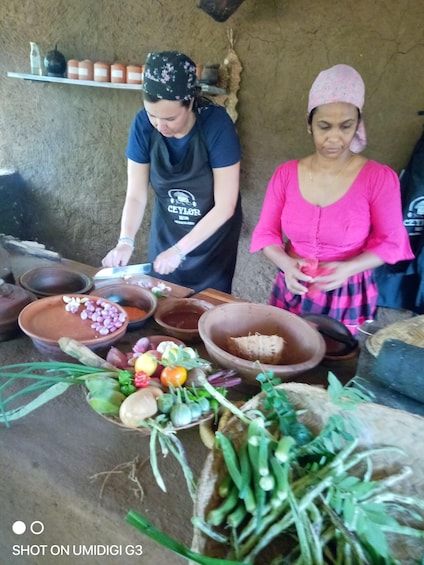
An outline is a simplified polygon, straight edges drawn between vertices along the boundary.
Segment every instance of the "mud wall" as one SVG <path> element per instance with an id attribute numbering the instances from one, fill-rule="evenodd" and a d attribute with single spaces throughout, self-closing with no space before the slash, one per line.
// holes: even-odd
<path id="1" fill-rule="evenodd" d="M 70 258 L 96 264 L 117 239 L 126 183 L 125 148 L 129 124 L 141 105 L 139 92 L 54 84 L 42 84 L 8 78 L 7 71 L 29 72 L 29 41 L 37 41 L 44 54 L 56 45 L 69 58 L 142 63 L 149 50 L 181 49 L 198 62 L 222 62 L 228 49 L 228 30 L 233 29 L 235 47 L 243 66 L 238 107 L 238 126 L 243 150 L 242 185 L 245 217 L 234 289 L 237 294 L 259 301 L 266 301 L 272 284 L 274 270 L 259 253 L 252 257 L 248 251 L 250 235 L 257 219 L 267 182 L 277 163 L 309 153 L 311 147 L 304 121 L 309 87 L 319 70 L 340 62 L 354 65 L 363 76 L 367 89 L 364 117 L 369 139 L 367 156 L 387 163 L 399 172 L 406 163 L 422 128 L 423 120 L 416 111 L 424 109 L 424 3 L 405 0 L 361 0 L 341 2 L 330 0 L 247 0 L 225 23 L 218 23 L 197 7 L 197 0 L 122 0 L 118 2 L 103 0 L 13 0 L 0 3 L 0 168 L 17 169 L 25 184 L 26 202 L 31 211 L 27 224 L 29 236 Z M 133 260 L 142 260 L 145 256 L 148 221 L 138 235 L 138 250 Z"/>

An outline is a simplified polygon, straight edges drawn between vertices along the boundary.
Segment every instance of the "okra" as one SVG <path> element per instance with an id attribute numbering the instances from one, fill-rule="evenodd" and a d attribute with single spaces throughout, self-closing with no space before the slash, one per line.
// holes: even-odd
<path id="1" fill-rule="evenodd" d="M 238 488 L 234 485 L 229 494 L 218 507 L 210 511 L 207 517 L 207 522 L 213 526 L 220 526 L 225 520 L 230 512 L 236 507 L 239 500 L 239 492 Z"/>
<path id="2" fill-rule="evenodd" d="M 231 513 L 227 517 L 226 522 L 231 528 L 235 528 L 239 527 L 247 515 L 247 511 L 245 506 L 243 503 L 239 503 Z"/>
<path id="3" fill-rule="evenodd" d="M 252 473 L 253 475 L 251 464 L 249 459 L 247 442 L 243 442 L 239 450 L 239 455 L 240 469 L 242 476 L 242 486 L 240 490 L 239 497 L 244 500 L 245 507 L 248 512 L 252 514 L 255 510 L 256 504 L 254 493 L 251 485 L 252 479 Z"/>
<path id="4" fill-rule="evenodd" d="M 218 441 L 229 473 L 234 483 L 237 487 L 238 491 L 242 490 L 243 482 L 243 478 L 241 474 L 237 453 L 234 447 L 232 440 L 220 432 L 218 430 L 216 433 L 216 437 Z"/>
<path id="5" fill-rule="evenodd" d="M 267 475 L 261 476 L 259 482 L 260 487 L 265 491 L 272 491 L 275 487 L 276 482 L 274 477 L 271 473 Z"/>
<path id="6" fill-rule="evenodd" d="M 279 502 L 283 501 L 287 498 L 288 484 L 288 464 L 281 464 L 275 457 L 271 457 L 270 462 L 272 470 L 276 483 L 276 487 L 272 498 L 276 498 Z"/>
<path id="7" fill-rule="evenodd" d="M 232 479 L 229 473 L 227 472 L 220 483 L 218 487 L 218 493 L 221 498 L 225 498 L 229 494 L 230 488 L 233 483 Z"/>
<path id="8" fill-rule="evenodd" d="M 285 463 L 289 459 L 290 451 L 291 447 L 296 443 L 292 436 L 282 436 L 278 442 L 277 447 L 275 451 L 275 456 L 281 463 Z"/>
<path id="9" fill-rule="evenodd" d="M 266 499 L 266 492 L 260 485 L 260 480 L 261 476 L 258 469 L 259 453 L 259 442 L 257 441 L 257 435 L 255 439 L 247 442 L 250 463 L 252 467 L 253 485 L 256 507 L 254 511 L 254 515 L 256 519 L 256 532 L 259 527 Z"/>

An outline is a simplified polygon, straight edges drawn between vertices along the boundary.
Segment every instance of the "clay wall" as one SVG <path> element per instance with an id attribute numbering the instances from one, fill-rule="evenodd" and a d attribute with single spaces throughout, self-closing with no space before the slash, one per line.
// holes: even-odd
<path id="1" fill-rule="evenodd" d="M 222 62 L 228 50 L 228 31 L 232 28 L 237 52 L 243 66 L 238 106 L 238 125 L 243 151 L 241 191 L 243 195 L 245 216 L 234 288 L 236 294 L 258 301 L 266 301 L 272 284 L 274 270 L 260 253 L 252 257 L 248 251 L 250 235 L 257 219 L 267 182 L 274 169 L 280 162 L 307 154 L 312 149 L 304 121 L 309 87 L 319 70 L 341 62 L 353 65 L 363 76 L 367 89 L 364 117 L 369 139 L 367 155 L 390 165 L 398 172 L 405 166 L 422 129 L 423 119 L 416 112 L 424 109 L 424 3 L 405 0 L 346 0 L 246 0 L 226 22 L 218 23 L 197 7 L 197 0 L 71 0 L 13 0 L 0 3 L 0 168 L 16 169 L 25 183 L 26 202 L 31 210 L 28 222 L 29 236 L 70 258 L 98 265 L 119 234 L 119 223 L 126 185 L 125 149 L 129 125 L 142 104 L 139 92 L 31 82 L 8 78 L 7 71 L 29 72 L 29 41 L 36 41 L 44 54 L 56 45 L 67 58 L 99 60 L 108 62 L 141 63 L 149 50 L 179 49 L 187 53 L 197 62 Z M 133 260 L 145 259 L 147 222 L 138 237 L 138 250 Z"/>

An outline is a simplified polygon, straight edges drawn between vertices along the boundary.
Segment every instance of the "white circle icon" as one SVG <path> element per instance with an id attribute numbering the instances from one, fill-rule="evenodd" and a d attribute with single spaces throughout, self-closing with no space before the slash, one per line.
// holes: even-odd
<path id="1" fill-rule="evenodd" d="M 22 521 L 15 521 L 12 525 L 12 530 L 14 534 L 18 535 L 22 535 L 26 530 L 26 524 Z"/>
<path id="2" fill-rule="evenodd" d="M 39 535 L 43 533 L 45 528 L 44 529 L 44 524 L 40 521 L 33 521 L 30 526 L 31 533 L 35 535 Z"/>

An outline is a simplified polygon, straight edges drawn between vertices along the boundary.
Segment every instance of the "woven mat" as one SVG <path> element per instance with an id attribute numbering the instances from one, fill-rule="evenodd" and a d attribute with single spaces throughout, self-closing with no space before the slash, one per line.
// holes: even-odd
<path id="1" fill-rule="evenodd" d="M 377 357 L 384 341 L 388 339 L 396 339 L 415 346 L 424 348 L 424 315 L 423 315 L 396 322 L 376 332 L 375 334 L 368 338 L 365 344 L 368 350 L 373 356 Z"/>

